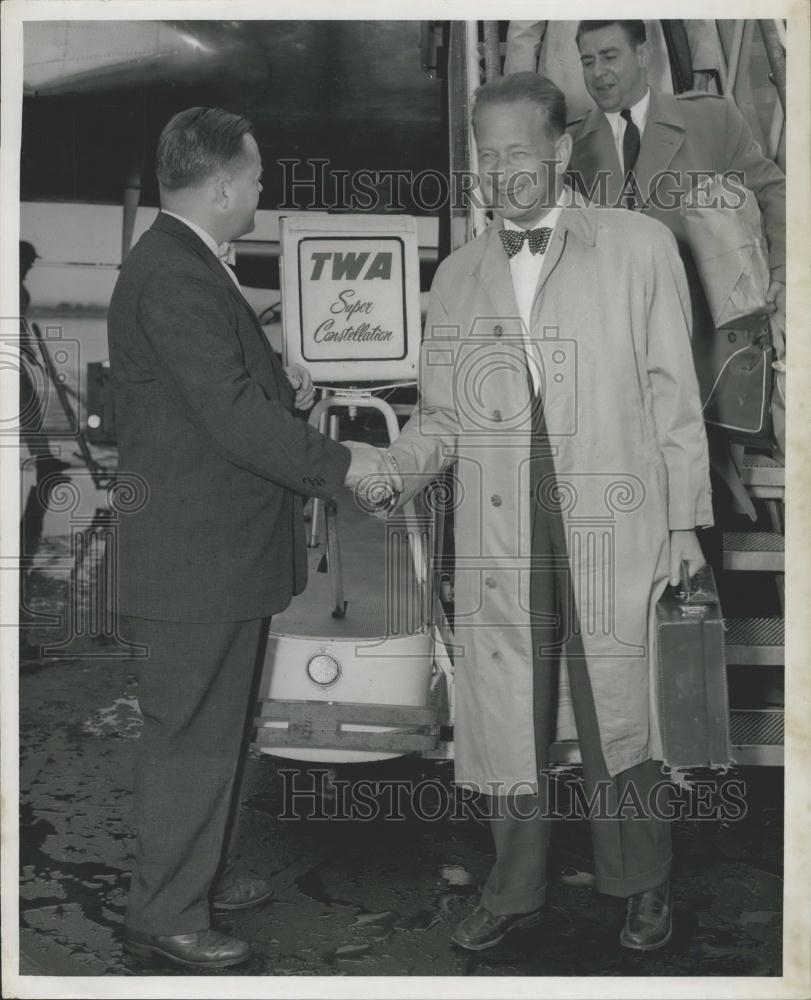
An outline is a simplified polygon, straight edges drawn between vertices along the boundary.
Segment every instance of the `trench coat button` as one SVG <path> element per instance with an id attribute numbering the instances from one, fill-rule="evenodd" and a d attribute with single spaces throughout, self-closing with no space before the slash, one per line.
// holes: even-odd
<path id="1" fill-rule="evenodd" d="M 500 338 L 503 334 L 503 328 L 500 324 L 496 324 L 493 329 L 493 334 L 496 338 Z"/>
<path id="2" fill-rule="evenodd" d="M 487 588 L 493 589 L 497 587 L 497 583 L 495 579 L 491 577 L 487 577 L 484 582 Z"/>
<path id="3" fill-rule="evenodd" d="M 502 504 L 502 497 L 497 494 L 493 494 L 490 499 L 491 505 L 494 507 L 500 507 Z"/>
<path id="4" fill-rule="evenodd" d="M 502 660 L 502 654 L 497 650 L 491 654 L 491 657 L 494 661 L 499 662 Z"/>
<path id="5" fill-rule="evenodd" d="M 492 418 L 494 422 L 500 422 L 502 419 L 502 413 L 499 409 L 495 409 L 492 413 Z"/>

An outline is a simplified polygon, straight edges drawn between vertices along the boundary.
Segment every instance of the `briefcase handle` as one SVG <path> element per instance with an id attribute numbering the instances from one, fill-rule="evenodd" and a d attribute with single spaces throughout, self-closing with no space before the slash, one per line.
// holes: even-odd
<path id="1" fill-rule="evenodd" d="M 681 563 L 681 579 L 679 596 L 682 603 L 689 606 L 700 607 L 719 603 L 717 591 L 711 567 L 707 563 L 691 577 L 689 571 L 689 562 L 685 559 Z"/>

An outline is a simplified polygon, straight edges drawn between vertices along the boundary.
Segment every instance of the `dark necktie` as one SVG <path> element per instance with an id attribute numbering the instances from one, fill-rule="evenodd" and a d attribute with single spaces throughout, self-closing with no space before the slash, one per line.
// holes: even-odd
<path id="1" fill-rule="evenodd" d="M 639 130 L 632 118 L 630 109 L 622 109 L 619 115 L 625 120 L 626 124 L 623 140 L 623 150 L 624 170 L 626 174 L 634 168 L 640 151 L 641 139 Z"/>
<path id="2" fill-rule="evenodd" d="M 623 162 L 626 190 L 625 199 L 626 207 L 633 210 L 636 206 L 635 186 L 635 179 L 631 176 L 639 155 L 641 143 L 641 138 L 639 130 L 632 118 L 630 109 L 621 109 L 620 116 L 627 122 L 623 138 Z"/>
<path id="3" fill-rule="evenodd" d="M 521 250 L 525 240 L 529 243 L 530 253 L 535 254 L 544 254 L 552 233 L 552 227 L 541 227 L 530 230 L 524 230 L 500 229 L 499 234 L 506 253 L 511 258 Z"/>

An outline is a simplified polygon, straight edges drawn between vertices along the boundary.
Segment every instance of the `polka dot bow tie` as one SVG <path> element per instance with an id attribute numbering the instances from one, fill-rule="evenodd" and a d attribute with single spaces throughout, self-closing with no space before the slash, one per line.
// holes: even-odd
<path id="1" fill-rule="evenodd" d="M 543 254 L 547 248 L 552 232 L 552 227 L 542 227 L 530 230 L 521 230 L 503 229 L 499 231 L 500 238 L 507 254 L 510 258 L 517 254 L 521 249 L 525 240 L 528 240 L 531 254 Z"/>

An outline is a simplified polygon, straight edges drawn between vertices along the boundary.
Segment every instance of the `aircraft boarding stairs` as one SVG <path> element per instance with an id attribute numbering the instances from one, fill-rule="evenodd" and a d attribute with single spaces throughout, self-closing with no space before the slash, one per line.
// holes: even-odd
<path id="1" fill-rule="evenodd" d="M 725 653 L 730 701 L 730 739 L 733 760 L 739 765 L 784 766 L 784 714 L 782 685 L 768 676 L 784 666 L 784 465 L 770 457 L 747 450 L 743 457 L 742 481 L 751 499 L 763 503 L 772 530 L 724 531 L 721 569 L 724 574 L 747 574 L 740 584 L 748 592 L 750 605 L 768 605 L 767 588 L 772 584 L 776 589 L 781 614 L 725 617 Z M 576 740 L 553 743 L 550 759 L 559 766 L 580 764 L 580 756 Z M 753 678 L 741 676 L 742 671 L 757 671 L 761 676 Z"/>
<path id="2" fill-rule="evenodd" d="M 771 530 L 733 531 L 725 532 L 723 538 L 723 570 L 748 574 L 759 591 L 772 580 L 777 590 L 781 614 L 765 617 L 731 617 L 726 619 L 725 644 L 729 686 L 733 692 L 738 673 L 742 671 L 758 671 L 762 674 L 784 667 L 784 471 L 784 466 L 773 458 L 746 451 L 742 471 L 743 483 L 753 501 L 763 501 L 771 524 Z M 734 758 L 740 765 L 759 765 L 782 766 L 784 753 L 784 711 L 782 705 L 772 703 L 783 699 L 774 693 L 774 685 L 765 684 L 763 697 L 769 704 L 750 707 L 736 707 L 734 700 L 731 711 L 730 734 Z"/>

